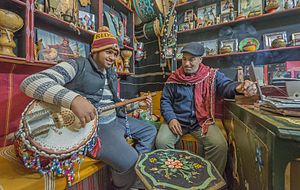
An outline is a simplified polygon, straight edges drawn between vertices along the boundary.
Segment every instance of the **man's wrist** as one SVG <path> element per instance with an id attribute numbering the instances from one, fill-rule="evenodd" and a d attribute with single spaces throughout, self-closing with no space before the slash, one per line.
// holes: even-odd
<path id="1" fill-rule="evenodd" d="M 243 83 L 240 83 L 236 86 L 235 91 L 238 95 L 239 94 L 243 94 Z"/>

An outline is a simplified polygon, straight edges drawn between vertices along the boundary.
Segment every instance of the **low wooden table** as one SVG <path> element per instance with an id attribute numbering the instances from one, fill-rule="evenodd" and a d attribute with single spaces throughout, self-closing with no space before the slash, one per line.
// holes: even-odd
<path id="1" fill-rule="evenodd" d="M 136 172 L 139 177 L 144 184 L 147 189 L 185 189 L 183 190 L 192 189 L 219 189 L 225 186 L 225 182 L 212 163 L 199 156 L 193 154 L 189 152 L 180 150 L 167 149 L 165 150 L 160 149 L 151 152 L 142 154 L 139 158 L 135 167 Z"/>

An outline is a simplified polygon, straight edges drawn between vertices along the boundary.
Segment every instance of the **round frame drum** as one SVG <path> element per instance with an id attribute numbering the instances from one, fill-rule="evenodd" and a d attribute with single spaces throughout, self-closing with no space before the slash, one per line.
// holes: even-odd
<path id="1" fill-rule="evenodd" d="M 155 19 L 155 20 L 145 24 L 141 26 L 137 26 L 136 28 L 135 35 L 137 39 L 140 39 L 145 37 L 148 40 L 154 40 L 158 38 L 160 34 L 160 28 L 161 30 L 162 23 L 159 19 Z"/>
<path id="2" fill-rule="evenodd" d="M 37 170 L 43 174 L 54 172 L 57 174 L 68 175 L 68 182 L 71 182 L 74 178 L 73 166 L 75 162 L 80 163 L 81 157 L 86 155 L 88 151 L 92 151 L 98 141 L 97 140 L 97 117 L 91 122 L 87 123 L 85 127 L 81 127 L 79 119 L 75 116 L 71 110 L 43 102 L 34 99 L 25 109 L 22 115 L 18 131 L 16 135 L 15 146 L 17 155 L 21 158 L 25 166 Z"/>

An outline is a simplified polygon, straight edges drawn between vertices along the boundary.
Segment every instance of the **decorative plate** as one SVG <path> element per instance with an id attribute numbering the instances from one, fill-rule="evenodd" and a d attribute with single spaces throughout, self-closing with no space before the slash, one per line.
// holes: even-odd
<path id="1" fill-rule="evenodd" d="M 248 46 L 252 46 L 254 47 L 254 51 L 257 51 L 255 50 L 259 49 L 260 44 L 258 40 L 255 38 L 246 38 L 242 40 L 239 44 L 239 51 L 244 52 L 242 51 L 247 51 L 245 50 L 243 49 Z"/>

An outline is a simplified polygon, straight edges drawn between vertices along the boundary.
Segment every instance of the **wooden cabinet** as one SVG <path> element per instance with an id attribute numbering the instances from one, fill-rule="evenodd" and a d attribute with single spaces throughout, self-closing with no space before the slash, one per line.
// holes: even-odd
<path id="1" fill-rule="evenodd" d="M 299 118 L 294 118 L 284 117 L 267 112 L 253 109 L 253 107 L 249 107 L 238 105 L 232 102 L 226 102 L 224 109 L 224 122 L 229 138 L 230 159 L 228 164 L 232 165 L 232 173 L 237 184 L 240 185 L 230 188 L 237 189 L 265 189 L 272 189 L 277 190 L 287 189 L 296 190 L 300 185 L 298 180 L 300 167 L 299 168 L 300 148 L 300 131 Z"/>

